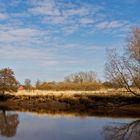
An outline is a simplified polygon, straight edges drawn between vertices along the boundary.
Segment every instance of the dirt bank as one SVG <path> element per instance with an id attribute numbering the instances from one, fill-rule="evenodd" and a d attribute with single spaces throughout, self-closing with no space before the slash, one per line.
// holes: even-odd
<path id="1" fill-rule="evenodd" d="M 93 115 L 96 116 L 96 115 L 100 116 L 106 116 L 110 115 L 116 117 L 114 116 L 126 117 L 124 116 L 129 116 L 140 117 L 140 98 L 136 97 L 109 96 L 102 97 L 104 96 L 91 95 L 83 96 L 77 95 L 73 96 L 73 98 L 64 97 L 64 96 L 58 98 L 57 96 L 47 96 L 49 95 L 44 96 L 36 95 L 37 96 L 32 96 L 22 95 L 18 96 L 10 95 L 6 95 L 5 97 L 1 98 L 0 105 L 1 109 L 18 110 L 32 111 L 39 112 L 51 112 L 55 113 L 64 112 L 75 112 L 81 114 Z"/>

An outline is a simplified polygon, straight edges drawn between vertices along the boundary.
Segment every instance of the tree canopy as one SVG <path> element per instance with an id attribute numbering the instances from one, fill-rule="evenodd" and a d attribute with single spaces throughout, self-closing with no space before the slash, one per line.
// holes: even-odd
<path id="1" fill-rule="evenodd" d="M 88 83 L 93 82 L 97 81 L 96 80 L 96 76 L 97 77 L 95 72 L 91 71 L 87 71 L 89 72 L 82 72 L 74 73 L 70 75 L 65 77 L 64 80 L 65 82 L 72 83 L 85 83 L 90 82 Z"/>
<path id="2" fill-rule="evenodd" d="M 8 68 L 3 68 L 5 69 L 1 69 L 0 72 L 0 93 L 3 94 L 6 92 L 16 92 L 18 88 L 19 84 L 15 77 L 15 75 L 12 69 Z"/>

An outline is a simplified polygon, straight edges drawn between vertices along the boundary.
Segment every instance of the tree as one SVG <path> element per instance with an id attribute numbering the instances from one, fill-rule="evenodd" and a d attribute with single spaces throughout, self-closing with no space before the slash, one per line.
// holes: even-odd
<path id="1" fill-rule="evenodd" d="M 140 64 L 140 28 L 135 28 L 132 30 L 132 34 L 128 37 L 128 45 L 126 49 L 128 54 L 130 58 L 134 60 L 139 66 Z"/>
<path id="2" fill-rule="evenodd" d="M 35 89 L 40 89 L 41 84 L 40 80 L 37 80 L 36 83 L 35 87 L 37 88 Z"/>
<path id="3" fill-rule="evenodd" d="M 124 50 L 124 54 L 122 55 L 118 55 L 118 54 L 114 49 L 109 51 L 108 52 L 108 57 L 107 62 L 105 66 L 105 72 L 107 79 L 113 83 L 118 85 L 118 87 L 123 87 L 127 89 L 127 91 L 137 96 L 140 96 L 140 94 L 134 89 L 139 89 L 140 91 L 140 29 L 136 28 L 134 28 L 128 40 L 128 44 Z"/>
<path id="4" fill-rule="evenodd" d="M 81 83 L 95 82 L 96 80 L 96 76 L 95 72 L 91 71 L 87 71 L 89 72 L 81 72 L 75 73 L 65 77 L 64 80 L 65 82 L 70 83 L 70 82 L 73 83 L 79 83 L 83 84 Z"/>
<path id="5" fill-rule="evenodd" d="M 12 69 L 8 68 L 3 68 L 5 69 L 1 69 L 0 72 L 0 93 L 4 95 L 6 91 L 7 92 L 17 92 L 17 91 L 19 84 L 15 77 L 15 75 Z"/>
<path id="6" fill-rule="evenodd" d="M 24 87 L 25 85 L 25 89 L 30 90 L 32 88 L 31 81 L 30 79 L 25 79 L 24 85 L 25 83 Z"/>

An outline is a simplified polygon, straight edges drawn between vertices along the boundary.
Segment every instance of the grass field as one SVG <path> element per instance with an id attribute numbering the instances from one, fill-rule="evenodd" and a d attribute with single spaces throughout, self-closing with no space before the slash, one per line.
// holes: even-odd
<path id="1" fill-rule="evenodd" d="M 94 95 L 99 96 L 107 96 L 105 97 L 109 96 L 107 97 L 112 96 L 128 96 L 130 97 L 135 95 L 133 95 L 125 90 L 125 89 L 101 89 L 103 90 L 93 91 L 69 91 L 71 90 L 65 91 L 57 91 L 47 90 L 49 91 L 45 90 L 33 90 L 29 91 L 25 90 L 20 90 L 16 93 L 10 93 L 17 96 L 23 95 L 34 96 L 52 96 L 61 97 L 59 96 L 63 97 L 61 96 L 68 97 L 72 97 L 76 95 L 83 96 L 93 95 L 94 97 Z"/>

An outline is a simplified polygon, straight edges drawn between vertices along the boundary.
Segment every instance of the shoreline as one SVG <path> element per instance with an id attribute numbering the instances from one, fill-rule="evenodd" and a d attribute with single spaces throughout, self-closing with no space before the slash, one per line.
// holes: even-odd
<path id="1" fill-rule="evenodd" d="M 90 95 L 74 95 L 72 99 L 72 97 L 57 96 L 51 95 L 36 95 L 32 96 L 26 95 L 18 95 L 20 96 L 12 95 L 6 95 L 5 99 L 2 101 L 0 101 L 0 109 L 12 110 L 25 111 L 35 112 L 42 113 L 53 113 L 51 114 L 60 113 L 72 113 L 81 115 L 92 116 L 102 116 L 123 117 L 140 117 L 140 98 L 133 96 L 134 97 L 118 96 L 110 96 Z"/>

